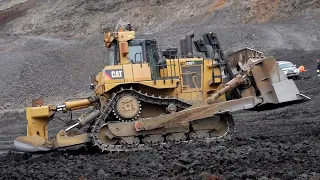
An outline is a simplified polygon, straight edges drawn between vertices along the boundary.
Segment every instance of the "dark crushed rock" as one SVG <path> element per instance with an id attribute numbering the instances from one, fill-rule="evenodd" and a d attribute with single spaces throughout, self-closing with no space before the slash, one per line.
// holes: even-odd
<path id="1" fill-rule="evenodd" d="M 215 152 L 212 147 L 216 145 L 215 143 L 175 146 L 168 151 L 153 150 L 144 152 L 128 153 L 92 154 L 85 152 L 80 153 L 54 152 L 42 155 L 34 155 L 16 154 L 12 152 L 5 156 L 0 158 L 0 166 L 2 170 L 0 174 L 2 178 L 12 179 L 24 177 L 28 179 L 38 178 L 42 179 L 48 178 L 52 179 L 77 178 L 81 177 L 91 179 L 101 179 L 117 177 L 122 178 L 144 179 L 145 178 L 166 179 L 182 177 L 192 179 L 268 179 L 272 178 L 289 179 L 317 178 L 320 177 L 318 164 L 320 157 L 317 153 L 317 149 L 320 148 L 320 135 L 313 135 L 311 136 L 304 136 L 298 139 L 287 136 L 286 141 L 291 142 L 289 146 L 282 145 L 283 138 L 279 137 L 262 140 L 258 140 L 252 143 L 244 143 L 247 144 L 238 146 L 248 139 L 244 138 L 238 139 L 221 143 L 227 148 L 223 151 Z M 297 163 L 297 158 L 301 159 L 301 163 Z M 273 156 L 265 156 L 266 153 Z M 299 145 L 304 143 L 304 147 Z M 184 160 L 179 159 L 184 156 Z"/>

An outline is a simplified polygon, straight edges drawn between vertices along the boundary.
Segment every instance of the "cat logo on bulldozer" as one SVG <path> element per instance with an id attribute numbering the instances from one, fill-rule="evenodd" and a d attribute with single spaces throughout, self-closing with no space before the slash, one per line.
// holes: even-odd
<path id="1" fill-rule="evenodd" d="M 108 79 L 123 79 L 123 69 L 115 69 L 111 70 L 105 70 L 105 74 Z"/>

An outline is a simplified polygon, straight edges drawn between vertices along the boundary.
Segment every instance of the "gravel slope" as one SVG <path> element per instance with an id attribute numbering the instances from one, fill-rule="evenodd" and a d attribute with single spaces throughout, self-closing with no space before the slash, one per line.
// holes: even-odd
<path id="1" fill-rule="evenodd" d="M 228 53 L 247 47 L 253 48 L 264 52 L 279 59 L 289 60 L 294 59 L 302 53 L 306 55 L 295 61 L 298 65 L 302 63 L 310 64 L 309 68 L 314 68 L 315 60 L 320 57 L 319 51 L 320 43 L 319 39 L 320 35 L 320 6 L 319 1 L 313 0 L 304 1 L 278 0 L 269 3 L 265 0 L 261 1 L 251 0 L 239 1 L 229 0 L 203 1 L 199 3 L 190 0 L 160 1 L 127 1 L 117 0 L 113 1 L 103 0 L 88 1 L 84 0 L 56 1 L 42 0 L 33 8 L 28 10 L 26 14 L 0 27 L 0 112 L 9 111 L 13 109 L 20 109 L 30 104 L 31 99 L 40 97 L 45 98 L 45 103 L 58 104 L 69 98 L 89 96 L 91 92 L 89 88 L 89 75 L 97 74 L 108 62 L 108 50 L 104 47 L 102 30 L 113 30 L 118 23 L 130 22 L 137 31 L 137 38 L 154 38 L 158 40 L 158 44 L 163 48 L 175 46 L 179 47 L 179 38 L 191 30 L 195 30 L 195 39 L 199 38 L 202 34 L 212 31 L 217 33 L 224 49 Z"/>

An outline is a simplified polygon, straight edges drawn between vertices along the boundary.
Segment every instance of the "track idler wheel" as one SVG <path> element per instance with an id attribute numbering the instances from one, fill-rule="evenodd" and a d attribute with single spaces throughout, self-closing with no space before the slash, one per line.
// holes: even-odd
<path id="1" fill-rule="evenodd" d="M 122 137 L 121 141 L 120 139 L 120 144 L 125 145 L 138 145 L 140 144 L 140 140 L 139 137 L 131 136 L 129 137 Z"/>
<path id="2" fill-rule="evenodd" d="M 217 125 L 217 127 L 213 130 L 209 132 L 210 136 L 210 138 L 219 138 L 230 139 L 233 134 L 234 136 L 235 126 L 232 116 L 229 114 L 222 114 L 220 120 Z"/>
<path id="3" fill-rule="evenodd" d="M 160 144 L 164 142 L 165 139 L 164 138 L 162 135 L 163 134 L 156 134 L 154 135 L 148 135 L 143 138 L 142 142 L 148 145 Z"/>
<path id="4" fill-rule="evenodd" d="M 189 137 L 191 140 L 204 139 L 206 139 L 210 137 L 209 131 L 207 130 L 202 130 L 198 131 L 190 132 Z"/>
<path id="5" fill-rule="evenodd" d="M 106 124 L 102 126 L 99 131 L 98 136 L 99 140 L 106 145 L 113 145 L 117 143 L 119 139 L 115 138 L 109 138 L 113 136 L 113 135 L 110 131 L 107 124 Z"/>
<path id="6" fill-rule="evenodd" d="M 182 133 L 171 133 L 166 136 L 166 141 L 169 143 L 177 143 L 182 142 L 187 140 L 187 137 L 185 133 L 184 132 Z"/>

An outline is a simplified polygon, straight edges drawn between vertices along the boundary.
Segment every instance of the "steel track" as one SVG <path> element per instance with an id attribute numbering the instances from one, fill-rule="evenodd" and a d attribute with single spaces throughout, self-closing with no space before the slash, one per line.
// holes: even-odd
<path id="1" fill-rule="evenodd" d="M 149 145 L 140 143 L 136 145 L 115 145 L 105 144 L 99 140 L 98 135 L 100 128 L 103 124 L 109 123 L 120 122 L 118 121 L 111 121 L 113 122 L 107 120 L 109 116 L 111 116 L 113 111 L 113 107 L 115 107 L 117 100 L 123 96 L 129 94 L 133 96 L 142 102 L 154 104 L 159 105 L 164 105 L 168 106 L 170 104 L 174 104 L 181 109 L 185 109 L 191 106 L 191 104 L 175 98 L 165 97 L 156 97 L 153 95 L 144 94 L 131 88 L 129 89 L 122 89 L 116 93 L 115 92 L 109 100 L 107 104 L 102 108 L 102 112 L 100 117 L 99 117 L 91 123 L 87 131 L 92 139 L 92 146 L 99 149 L 103 152 L 106 151 L 110 152 L 133 151 L 149 150 L 158 147 L 162 147 L 169 143 L 153 143 Z M 230 121 L 228 121 L 228 131 L 223 137 L 218 139 L 230 138 L 233 134 L 234 130 L 234 125 L 231 115 Z M 216 138 L 207 138 L 203 139 L 197 139 L 196 141 L 209 142 L 218 140 Z M 175 144 L 181 143 L 186 144 L 194 142 L 195 140 L 188 140 L 186 141 L 175 142 Z"/>

